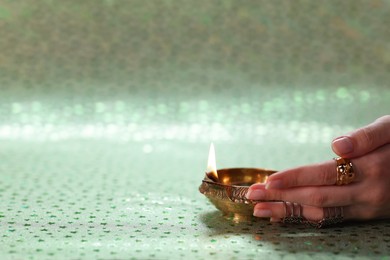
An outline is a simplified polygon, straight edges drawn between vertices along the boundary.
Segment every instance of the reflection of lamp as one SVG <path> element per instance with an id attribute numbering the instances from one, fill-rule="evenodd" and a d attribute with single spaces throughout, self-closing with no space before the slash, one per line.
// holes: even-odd
<path id="1" fill-rule="evenodd" d="M 249 186 L 255 183 L 264 183 L 270 174 L 276 173 L 272 170 L 256 168 L 235 168 L 219 169 L 217 172 L 216 165 L 214 145 L 211 144 L 209 152 L 208 164 L 205 178 L 203 180 L 198 190 L 207 197 L 215 206 L 217 208 L 222 211 L 223 215 L 227 217 L 233 217 L 233 220 L 237 222 L 248 220 L 252 218 L 255 201 L 248 200 L 245 196 L 248 190 Z"/>

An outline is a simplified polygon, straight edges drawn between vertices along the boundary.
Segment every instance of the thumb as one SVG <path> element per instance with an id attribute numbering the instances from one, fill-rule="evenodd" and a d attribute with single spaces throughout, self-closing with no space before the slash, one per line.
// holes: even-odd
<path id="1" fill-rule="evenodd" d="M 334 152 L 338 155 L 342 157 L 349 158 L 358 157 L 362 155 L 366 154 L 390 142 L 390 115 L 386 115 L 378 119 L 372 123 L 362 128 L 355 130 L 348 134 L 338 137 L 332 141 L 332 148 Z"/>

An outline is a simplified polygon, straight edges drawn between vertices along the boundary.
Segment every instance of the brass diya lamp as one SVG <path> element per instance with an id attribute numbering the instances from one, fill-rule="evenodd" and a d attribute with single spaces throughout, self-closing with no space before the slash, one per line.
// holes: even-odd
<path id="1" fill-rule="evenodd" d="M 245 196 L 250 186 L 255 183 L 264 183 L 270 175 L 277 171 L 258 168 L 236 168 L 216 169 L 215 150 L 213 144 L 211 144 L 209 154 L 207 172 L 199 188 L 199 191 L 206 196 L 215 207 L 220 210 L 225 217 L 232 218 L 234 222 L 250 221 L 253 217 L 253 212 L 254 206 L 258 201 L 247 200 Z"/>

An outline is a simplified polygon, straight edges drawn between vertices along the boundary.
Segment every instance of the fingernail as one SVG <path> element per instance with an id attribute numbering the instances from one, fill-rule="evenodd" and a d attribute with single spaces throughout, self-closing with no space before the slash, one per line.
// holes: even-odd
<path id="1" fill-rule="evenodd" d="M 332 146 L 336 153 L 339 155 L 347 154 L 352 152 L 353 150 L 353 144 L 349 137 L 341 137 L 339 138 L 334 140 L 332 144 Z"/>
<path id="2" fill-rule="evenodd" d="M 280 180 L 272 180 L 274 181 L 270 181 L 266 183 L 265 188 L 268 189 L 277 189 L 282 188 L 282 181 Z"/>
<path id="3" fill-rule="evenodd" d="M 257 217 L 271 217 L 272 215 L 272 211 L 268 209 L 255 209 L 253 215 Z"/>
<path id="4" fill-rule="evenodd" d="M 265 192 L 263 190 L 257 189 L 251 189 L 247 192 L 246 197 L 247 199 L 258 200 L 263 199 L 261 198 L 265 197 Z"/>

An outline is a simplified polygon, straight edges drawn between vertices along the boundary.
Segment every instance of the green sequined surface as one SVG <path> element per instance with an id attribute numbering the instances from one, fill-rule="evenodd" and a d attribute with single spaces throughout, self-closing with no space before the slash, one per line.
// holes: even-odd
<path id="1" fill-rule="evenodd" d="M 302 226 L 285 226 L 258 219 L 251 223 L 235 223 L 221 215 L 198 190 L 206 168 L 209 144 L 215 143 L 218 168 L 237 167 L 258 167 L 280 169 L 332 159 L 330 143 L 334 137 L 367 124 L 390 111 L 390 30 L 390 1 L 229 1 L 133 1 L 108 0 L 62 1 L 46 0 L 16 1 L 0 0 L 0 259 L 252 259 L 371 258 L 386 259 L 390 257 L 390 224 L 387 220 L 351 223 L 320 230 Z"/>

